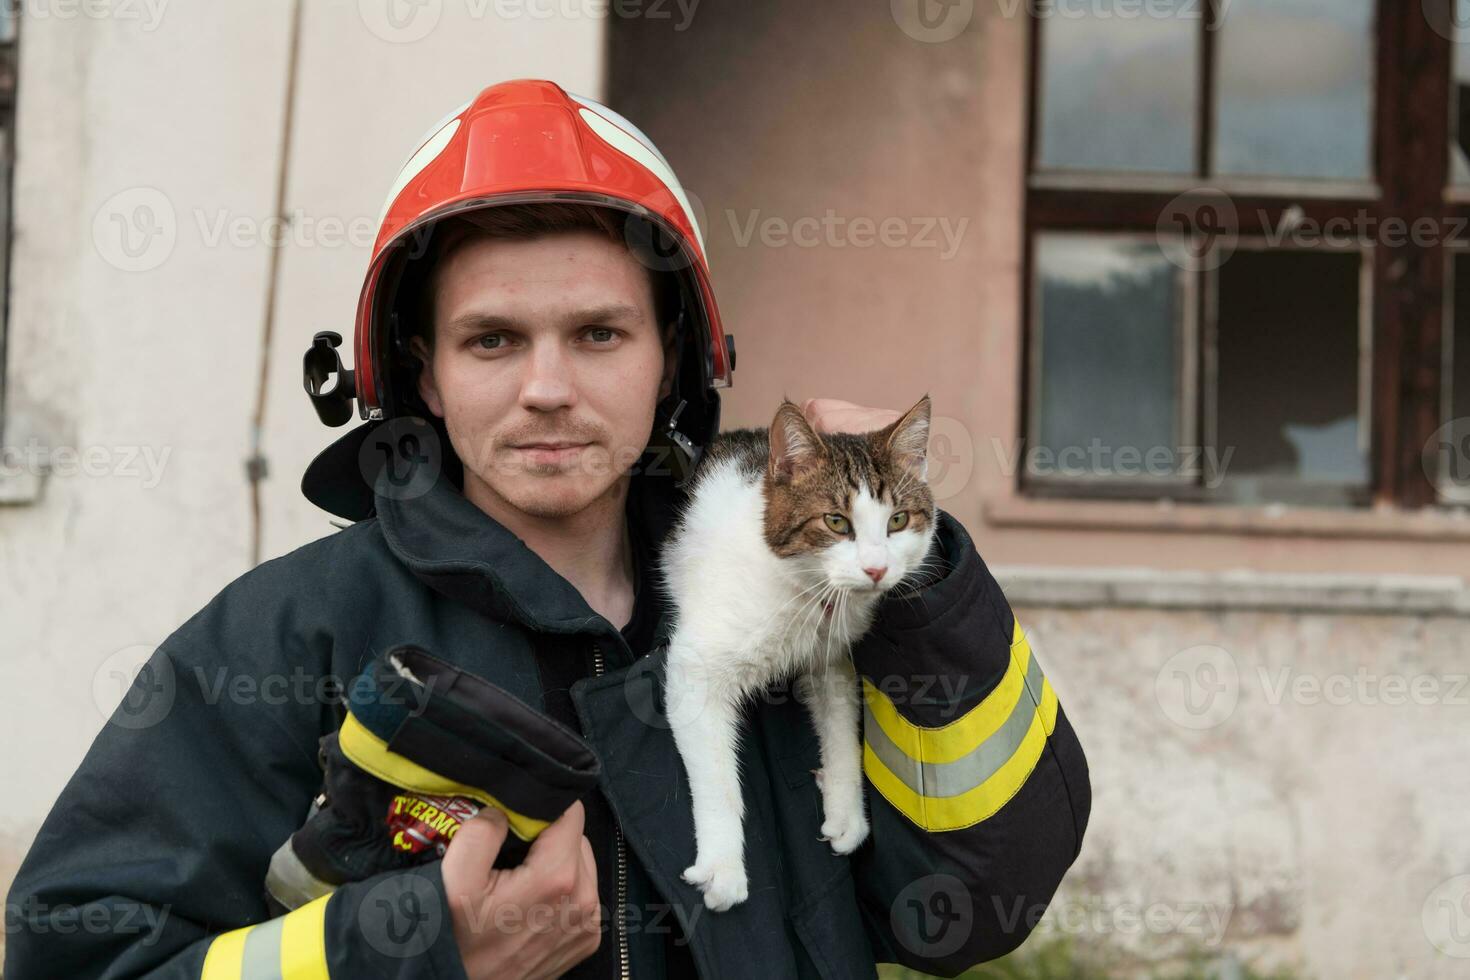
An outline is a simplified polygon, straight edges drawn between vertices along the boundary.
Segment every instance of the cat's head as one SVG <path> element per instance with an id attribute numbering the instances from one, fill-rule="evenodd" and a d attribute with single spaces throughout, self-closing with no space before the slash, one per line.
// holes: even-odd
<path id="1" fill-rule="evenodd" d="M 935 525 L 935 503 L 926 479 L 931 399 L 926 395 L 895 422 L 878 431 L 862 434 L 818 434 L 796 404 L 784 399 L 770 427 L 770 449 L 765 480 L 766 503 L 764 533 L 770 550 L 826 584 L 860 592 L 885 592 L 920 567 L 931 544 Z"/>

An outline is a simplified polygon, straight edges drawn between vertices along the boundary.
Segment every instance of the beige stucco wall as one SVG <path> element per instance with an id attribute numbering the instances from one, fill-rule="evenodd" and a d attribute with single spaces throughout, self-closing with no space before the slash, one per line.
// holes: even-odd
<path id="1" fill-rule="evenodd" d="M 245 469 L 262 354 L 261 333 L 282 114 L 290 7 L 280 0 L 247 4 L 157 0 L 153 4 L 27 4 L 22 36 L 7 438 L 22 448 L 31 436 L 85 454 L 50 476 L 38 503 L 0 507 L 0 685 L 13 694 L 0 714 L 0 781 L 8 801 L 0 820 L 0 891 L 7 891 L 15 867 L 49 807 L 122 692 L 116 678 L 250 564 L 251 515 Z M 304 463 L 334 433 L 316 421 L 300 389 L 300 357 L 315 330 L 334 329 L 350 337 L 356 297 L 382 200 L 397 170 L 429 126 L 486 84 L 523 74 L 559 78 L 570 90 L 599 95 L 606 20 L 595 16 L 522 16 L 500 19 L 495 5 L 399 4 L 411 17 L 392 26 L 385 1 L 313 0 L 305 7 L 287 211 L 299 215 L 284 247 L 263 446 L 271 471 L 263 491 L 264 558 L 333 530 L 296 490 Z M 134 256 L 121 249 L 116 220 L 134 221 Z"/>

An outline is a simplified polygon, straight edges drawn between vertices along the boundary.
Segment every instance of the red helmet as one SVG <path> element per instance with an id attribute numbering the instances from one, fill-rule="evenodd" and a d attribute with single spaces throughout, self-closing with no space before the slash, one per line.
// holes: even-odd
<path id="1" fill-rule="evenodd" d="M 356 518 L 371 508 L 371 486 L 356 461 L 363 442 L 377 423 L 412 413 L 410 394 L 396 391 L 391 354 L 405 340 L 397 334 L 398 287 L 408 260 L 424 245 L 436 221 L 472 210 L 510 204 L 570 202 L 608 207 L 629 215 L 629 237 L 651 234 L 656 240 L 640 242 L 639 256 L 677 274 L 680 297 L 680 360 L 673 395 L 659 406 L 661 428 L 683 460 L 679 470 L 687 474 L 718 427 L 718 389 L 730 386 L 734 365 L 733 339 L 725 336 L 711 286 L 701 234 L 688 197 L 662 154 L 634 125 L 608 108 L 542 80 L 516 80 L 490 86 L 436 125 L 406 162 L 390 189 L 357 308 L 354 340 L 355 370 L 345 370 L 337 352 L 341 337 L 327 330 L 316 335 L 305 359 L 305 387 L 321 419 L 331 426 L 348 422 L 354 396 L 360 417 L 369 421 L 312 461 L 302 485 L 309 499 L 333 513 Z"/>

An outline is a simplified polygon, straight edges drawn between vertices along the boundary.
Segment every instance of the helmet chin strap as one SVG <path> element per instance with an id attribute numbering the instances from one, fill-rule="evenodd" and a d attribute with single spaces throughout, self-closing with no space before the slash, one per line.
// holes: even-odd
<path id="1" fill-rule="evenodd" d="M 673 354 L 675 364 L 670 395 L 660 401 L 656 409 L 654 430 L 648 449 L 656 455 L 651 465 L 666 465 L 672 470 L 677 486 L 683 487 L 692 476 L 702 455 L 704 447 L 695 445 L 688 435 L 678 429 L 680 418 L 689 403 L 680 390 L 686 344 L 685 313 L 681 310 L 675 323 L 674 349 Z"/>

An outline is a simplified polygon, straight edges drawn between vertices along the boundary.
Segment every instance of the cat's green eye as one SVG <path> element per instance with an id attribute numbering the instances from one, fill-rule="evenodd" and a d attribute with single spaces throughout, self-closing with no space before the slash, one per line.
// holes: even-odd
<path id="1" fill-rule="evenodd" d="M 837 534 L 847 534 L 851 528 L 848 520 L 844 515 L 833 513 L 829 513 L 823 516 L 825 523 L 829 530 Z"/>
<path id="2" fill-rule="evenodd" d="M 892 514 L 888 523 L 888 529 L 889 533 L 901 530 L 907 526 L 909 519 L 909 515 L 907 511 L 897 511 Z"/>

